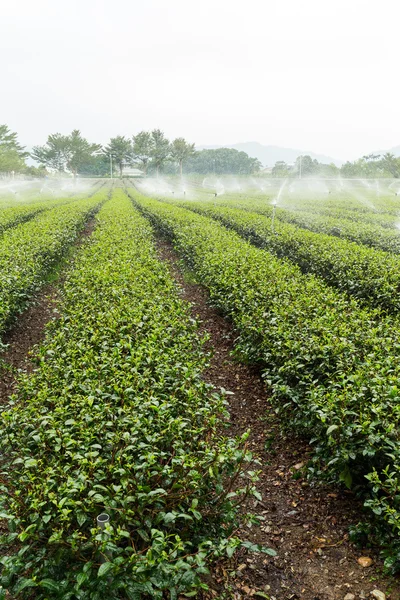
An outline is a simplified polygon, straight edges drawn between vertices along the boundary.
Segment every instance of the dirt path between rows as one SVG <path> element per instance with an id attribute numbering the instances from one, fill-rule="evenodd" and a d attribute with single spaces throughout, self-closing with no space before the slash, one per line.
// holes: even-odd
<path id="1" fill-rule="evenodd" d="M 303 475 L 302 466 L 306 463 L 310 449 L 305 442 L 292 435 L 284 435 L 268 398 L 260 375 L 249 367 L 239 363 L 231 357 L 235 336 L 232 326 L 209 305 L 207 291 L 187 276 L 176 253 L 166 240 L 158 240 L 159 257 L 167 263 L 181 290 L 182 298 L 192 303 L 192 313 L 201 321 L 200 330 L 211 336 L 206 346 L 214 352 L 206 377 L 212 385 L 234 392 L 229 396 L 231 427 L 228 434 L 234 436 L 250 430 L 250 447 L 261 462 L 262 473 L 258 486 L 263 498 L 262 502 L 253 501 L 252 511 L 264 519 L 263 524 L 240 532 L 241 538 L 277 550 L 277 558 L 240 551 L 233 560 L 219 563 L 214 570 L 209 583 L 211 590 L 203 597 L 216 599 L 265 598 L 272 600 L 355 600 L 372 598 L 396 600 L 400 598 L 400 582 L 381 575 L 382 566 L 374 551 L 356 548 L 348 541 L 348 526 L 362 520 L 362 507 L 350 492 L 317 484 L 310 484 Z M 363 556 L 372 559 L 373 565 L 364 569 L 356 561 Z M 376 589 L 383 595 L 376 595 Z"/>

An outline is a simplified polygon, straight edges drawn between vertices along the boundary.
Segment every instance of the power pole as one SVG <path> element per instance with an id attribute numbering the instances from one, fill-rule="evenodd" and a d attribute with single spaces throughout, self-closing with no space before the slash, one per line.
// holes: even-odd
<path id="1" fill-rule="evenodd" d="M 300 166 L 299 175 L 299 179 L 302 179 L 302 155 L 300 155 Z"/>

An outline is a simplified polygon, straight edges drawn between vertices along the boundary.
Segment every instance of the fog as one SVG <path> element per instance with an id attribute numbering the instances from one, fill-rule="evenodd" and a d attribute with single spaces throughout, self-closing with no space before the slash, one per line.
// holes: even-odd
<path id="1" fill-rule="evenodd" d="M 205 0 L 199 4 L 178 0 L 137 3 L 118 0 L 111 5 L 103 0 L 73 0 L 64 5 L 46 0 L 17 0 L 2 5 L 1 68 L 3 85 L 0 120 L 19 132 L 22 143 L 28 146 L 44 143 L 49 132 L 67 133 L 77 127 L 92 141 L 103 143 L 117 134 L 130 135 L 143 129 L 162 128 L 169 138 L 183 136 L 199 145 L 254 141 L 321 152 L 343 160 L 355 158 L 370 151 L 387 149 L 400 143 L 400 123 L 397 104 L 397 57 L 399 4 L 393 0 L 384 0 L 380 4 L 341 0 L 331 3 L 309 0 L 303 1 L 251 0 L 246 3 Z"/>

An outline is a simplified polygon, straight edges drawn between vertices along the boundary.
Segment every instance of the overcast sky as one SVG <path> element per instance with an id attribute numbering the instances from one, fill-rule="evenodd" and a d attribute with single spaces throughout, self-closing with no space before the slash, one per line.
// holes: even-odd
<path id="1" fill-rule="evenodd" d="M 396 0 L 245 0 L 141 0 L 67 0 L 14 0 L 2 3 L 0 21 L 1 72 L 0 123 L 7 123 L 27 146 L 44 143 L 49 132 L 67 133 L 77 127 L 91 141 L 106 143 L 114 135 L 132 135 L 143 129 L 162 128 L 169 138 L 182 136 L 199 145 L 256 141 L 324 153 L 340 159 L 352 159 L 373 150 L 385 149 L 400 144 L 400 82 L 399 65 L 400 3 Z"/>

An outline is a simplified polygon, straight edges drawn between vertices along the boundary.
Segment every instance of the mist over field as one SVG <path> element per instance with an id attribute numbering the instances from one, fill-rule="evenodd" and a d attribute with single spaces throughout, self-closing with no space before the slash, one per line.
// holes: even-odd
<path id="1" fill-rule="evenodd" d="M 70 0 L 65 6 L 49 0 L 16 0 L 1 9 L 0 192 L 0 600 L 315 600 L 399 600 L 400 592 L 400 121 L 398 114 L 398 2 L 254 0 L 248 2 L 153 0 L 143 3 Z"/>

